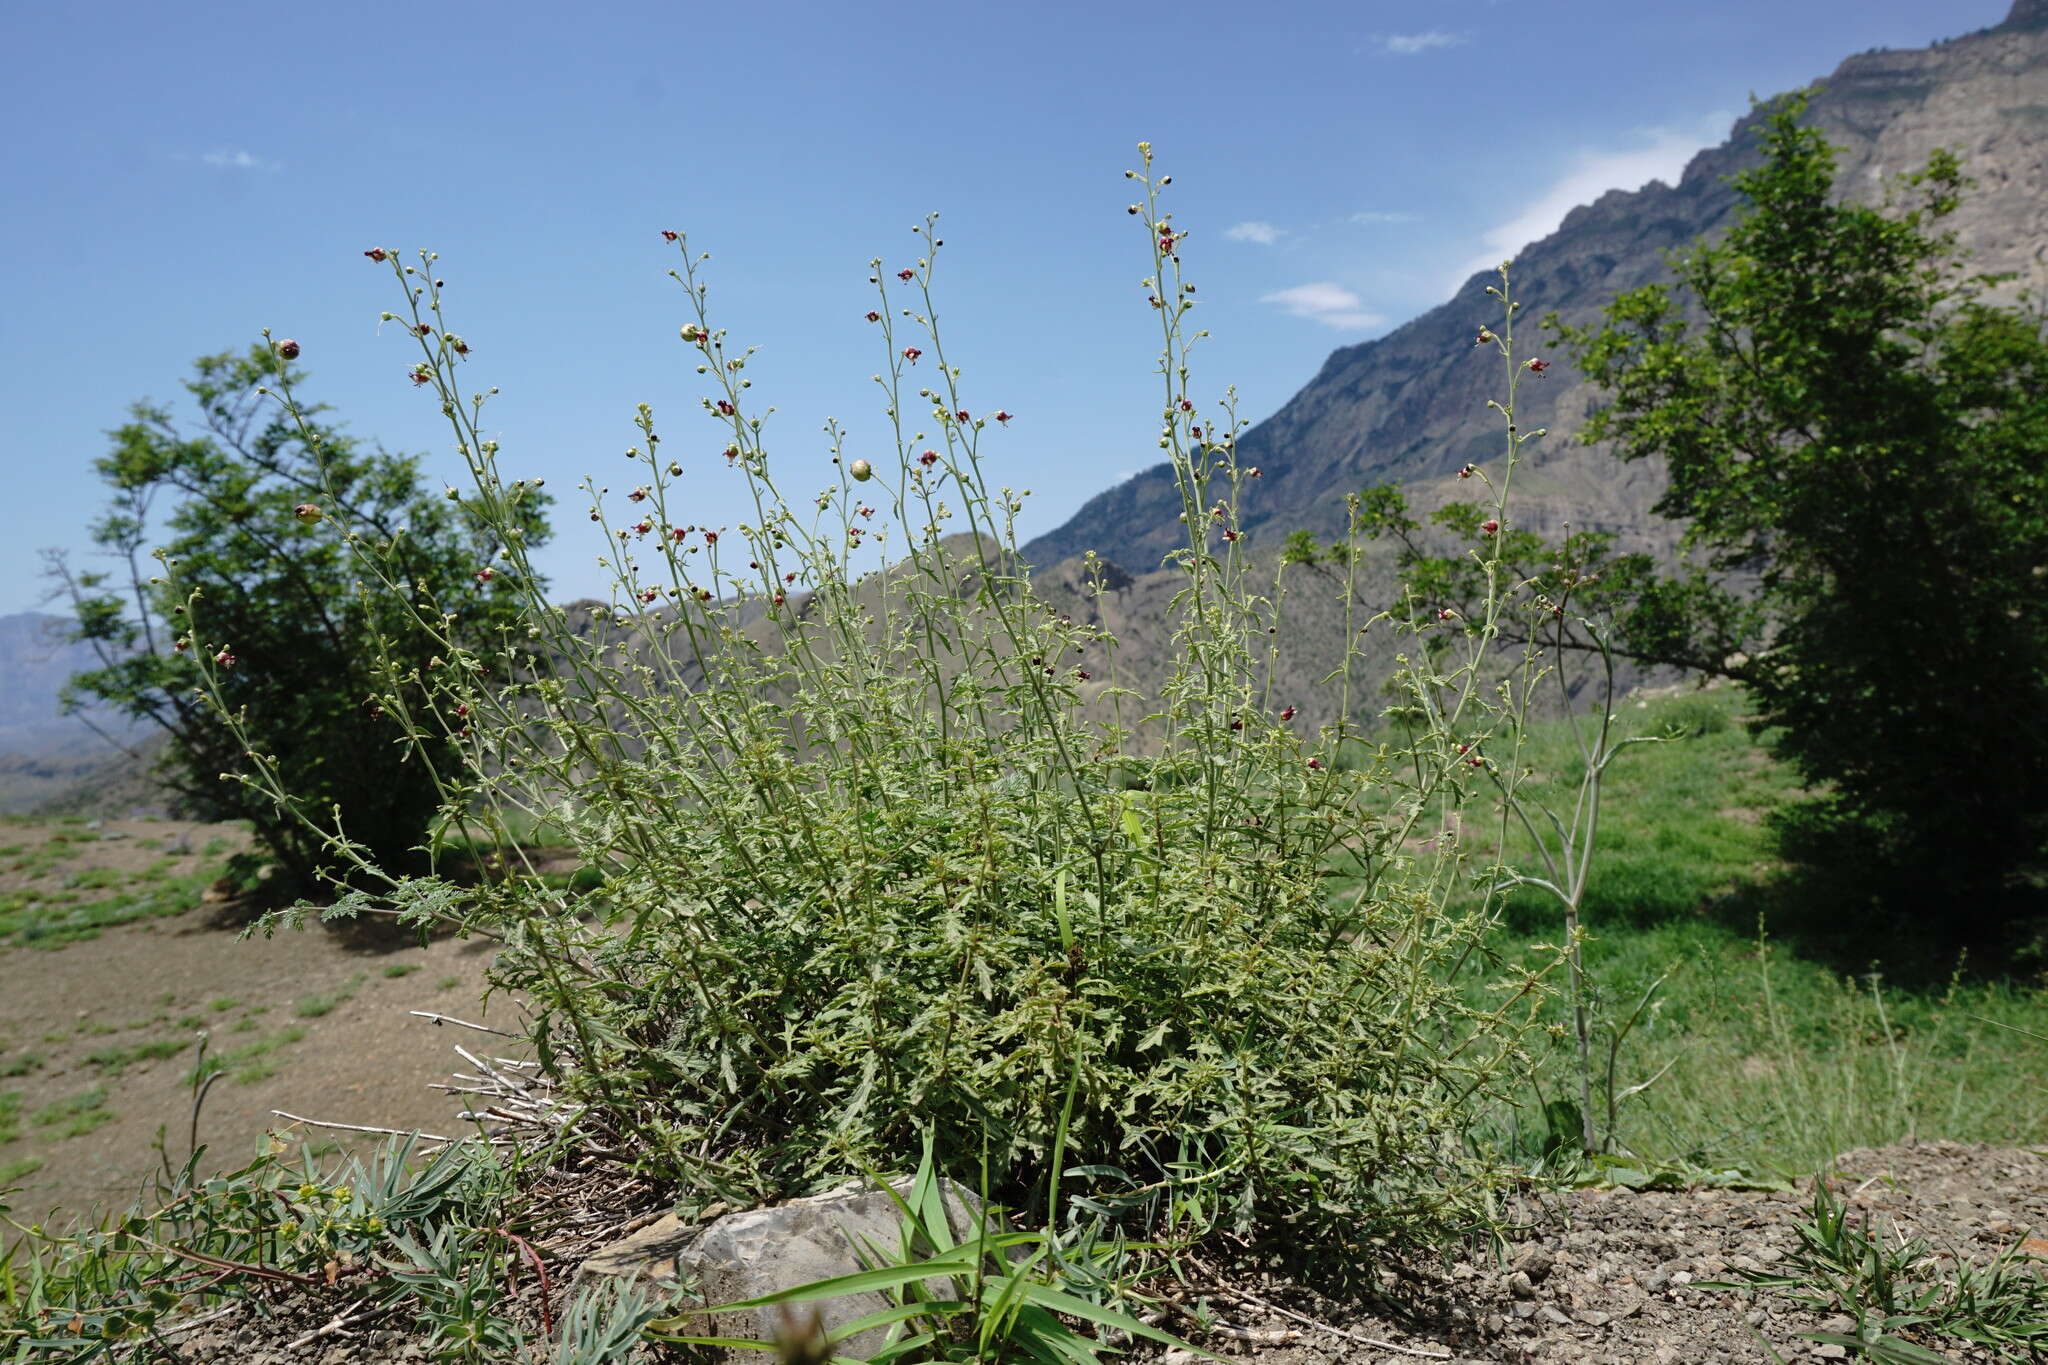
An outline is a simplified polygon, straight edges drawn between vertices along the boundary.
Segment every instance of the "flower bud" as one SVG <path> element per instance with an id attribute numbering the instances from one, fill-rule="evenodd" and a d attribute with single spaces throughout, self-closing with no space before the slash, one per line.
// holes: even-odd
<path id="1" fill-rule="evenodd" d="M 848 466 L 848 472 L 854 480 L 864 482 L 870 480 L 873 476 L 873 469 L 871 463 L 865 459 L 855 459 Z"/>
<path id="2" fill-rule="evenodd" d="M 275 348 L 278 355 L 288 361 L 297 359 L 301 353 L 301 346 L 296 340 L 287 338 L 276 343 Z"/>

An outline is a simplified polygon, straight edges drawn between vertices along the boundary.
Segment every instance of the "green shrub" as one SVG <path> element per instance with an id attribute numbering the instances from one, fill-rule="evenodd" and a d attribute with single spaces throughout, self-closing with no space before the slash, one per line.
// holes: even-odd
<path id="1" fill-rule="evenodd" d="M 928 1134 L 941 1168 L 1039 1213 L 1069 1170 L 1131 1209 L 1165 1210 L 1196 1228 L 1277 1226 L 1411 1235 L 1485 1219 L 1496 1170 L 1467 1121 L 1515 1059 L 1543 970 L 1508 973 L 1479 1005 L 1455 975 L 1476 961 L 1489 910 L 1444 911 L 1467 867 L 1454 831 L 1479 779 L 1466 750 L 1507 721 L 1486 662 L 1490 630 L 1465 632 L 1403 677 L 1423 721 L 1361 763 L 1334 760 L 1364 729 L 1350 714 L 1311 734 L 1268 692 L 1266 640 L 1286 625 L 1237 526 L 1245 484 L 1232 399 L 1197 400 L 1186 366 L 1194 288 L 1181 277 L 1182 233 L 1160 211 L 1147 148 L 1138 220 L 1148 235 L 1161 340 L 1161 447 L 1178 475 L 1188 516 L 1168 675 L 1141 697 L 1119 675 L 1116 641 L 1079 606 L 1041 596 L 1014 550 L 1022 493 L 989 485 L 983 456 L 1012 418 L 968 399 L 933 319 L 938 241 L 928 220 L 914 266 L 872 265 L 890 446 L 857 455 L 831 422 L 830 485 L 813 498 L 785 494 L 745 372 L 750 355 L 708 316 L 702 262 L 683 241 L 676 278 L 694 315 L 681 337 L 709 389 L 688 419 L 724 445 L 716 475 L 744 482 L 760 511 L 739 527 L 678 526 L 685 504 L 651 406 L 638 408 L 640 476 L 611 535 L 614 604 L 571 614 L 543 600 L 516 527 L 537 480 L 503 478 L 463 347 L 450 346 L 434 256 L 410 266 L 379 250 L 405 291 L 419 385 L 435 390 L 475 481 L 464 500 L 484 525 L 503 528 L 502 557 L 477 567 L 525 595 L 526 627 L 492 651 L 444 633 L 426 700 L 387 699 L 427 745 L 464 735 L 468 764 L 442 771 L 449 831 L 545 818 L 604 881 L 586 898 L 526 877 L 475 884 L 396 876 L 335 906 L 491 931 L 506 942 L 493 977 L 533 1001 L 539 1062 L 660 1181 L 747 1201 L 815 1188 L 865 1167 L 902 1168 Z M 1504 344 L 1506 453 L 1496 516 L 1522 440 L 1511 424 L 1519 363 Z M 1332 900 L 1322 868 L 1341 849 L 1365 872 L 1351 894 Z M 359 886 L 378 871 L 365 848 L 336 841 Z M 854 569 L 879 544 L 895 559 L 886 573 Z M 285 791 L 252 744 L 256 784 Z M 590 517 L 609 514 L 593 480 Z"/>

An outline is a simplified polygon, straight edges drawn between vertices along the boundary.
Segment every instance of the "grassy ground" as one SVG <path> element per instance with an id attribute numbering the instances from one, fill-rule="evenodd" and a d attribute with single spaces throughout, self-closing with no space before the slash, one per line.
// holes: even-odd
<path id="1" fill-rule="evenodd" d="M 1800 914 L 1801 885 L 1775 857 L 1768 816 L 1799 795 L 1798 783 L 1743 724 L 1743 693 L 1725 688 L 1629 700 L 1617 711 L 1620 734 L 1678 734 L 1669 742 L 1631 747 L 1609 767 L 1595 867 L 1585 900 L 1586 960 L 1596 1000 L 1596 1114 L 1602 1120 L 1610 1043 L 1615 1092 L 1649 1081 L 1648 1088 L 1618 1104 L 1613 1131 L 1617 1147 L 1655 1161 L 1808 1175 L 1840 1150 L 1913 1139 L 2026 1142 L 2048 1138 L 2048 1044 L 2012 1029 L 2048 1035 L 2048 994 L 2037 982 L 1971 980 L 1958 961 L 1895 939 L 1830 934 L 1824 955 Z M 1510 899 L 1491 946 L 1506 960 L 1537 964 L 1564 933 L 1555 901 L 1527 890 Z M 1579 782 L 1576 749 L 1562 723 L 1537 727 L 1529 754 L 1540 792 L 1568 808 Z M 1544 1100 L 1576 1096 L 1575 1048 L 1568 1037 L 1546 1040 L 1535 1090 Z M 1530 1148 L 1543 1141 L 1539 1105 L 1512 1118 Z M 1647 996 L 1649 1000 L 1618 1045 L 1614 1035 Z M 1550 1023 L 1569 1024 L 1562 1000 L 1551 1002 Z M 1511 845 L 1512 857 L 1528 857 L 1527 842 Z"/>
<path id="2" fill-rule="evenodd" d="M 0 817 L 0 946 L 56 947 L 91 938 L 116 925 L 183 914 L 199 904 L 207 886 L 220 876 L 226 855 L 248 846 L 245 831 L 170 821 L 120 822 L 118 827 L 74 816 L 54 821 Z"/>

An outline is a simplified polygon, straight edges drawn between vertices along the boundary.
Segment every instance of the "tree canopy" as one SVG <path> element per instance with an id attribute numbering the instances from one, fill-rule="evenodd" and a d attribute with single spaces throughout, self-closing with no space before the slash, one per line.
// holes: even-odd
<path id="1" fill-rule="evenodd" d="M 202 357 L 186 386 L 201 419 L 193 431 L 165 405 L 139 401 L 95 466 L 111 492 L 91 537 L 122 566 L 116 571 L 73 572 L 61 555 L 52 564 L 71 592 L 79 637 L 97 646 L 102 666 L 72 678 L 68 695 L 79 705 L 93 699 L 160 726 L 170 739 L 165 778 L 194 814 L 250 820 L 265 848 L 300 884 L 330 866 L 326 839 L 263 793 L 224 775 L 244 772 L 247 749 L 272 757 L 275 773 L 310 813 L 338 814 L 350 837 L 390 867 L 412 867 L 448 777 L 460 769 L 461 718 L 428 726 L 433 676 L 453 640 L 482 645 L 520 617 L 489 526 L 465 502 L 422 487 L 419 458 L 367 447 L 307 407 L 303 425 L 264 391 L 302 383 L 289 342 Z M 538 495 L 523 501 L 519 524 L 529 546 L 547 535 Z M 438 633 L 422 627 L 406 596 L 444 624 Z M 208 674 L 221 705 L 200 696 Z"/>

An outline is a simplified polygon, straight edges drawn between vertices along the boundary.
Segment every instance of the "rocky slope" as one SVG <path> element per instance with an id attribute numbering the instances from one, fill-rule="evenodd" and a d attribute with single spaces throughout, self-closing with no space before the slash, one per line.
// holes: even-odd
<path id="1" fill-rule="evenodd" d="M 1245 497 L 1244 520 L 1255 543 L 1273 545 L 1298 526 L 1332 534 L 1342 526 L 1342 495 L 1370 484 L 1399 480 L 1426 507 L 1446 495 L 1439 481 L 1467 461 L 1485 461 L 1500 454 L 1499 424 L 1484 406 L 1502 381 L 1498 361 L 1471 345 L 1477 326 L 1497 320 L 1483 274 L 1472 277 L 1454 299 L 1374 341 L 1336 350 L 1310 384 L 1241 439 L 1243 458 L 1265 472 Z M 2002 25 L 1916 50 L 1868 52 L 1843 61 L 1812 102 L 1812 118 L 1839 148 L 1840 184 L 1860 198 L 1878 200 L 1889 178 L 1920 166 L 1937 146 L 1958 151 L 1978 185 L 1952 223 L 1986 269 L 2023 271 L 2028 283 L 2041 284 L 2036 254 L 2048 240 L 2048 0 L 2018 0 Z M 1755 114 L 1738 121 L 1727 142 L 1696 155 L 1675 187 L 1656 182 L 1636 192 L 1615 191 L 1573 211 L 1554 234 L 1527 247 L 1516 261 L 1516 289 L 1530 320 L 1554 311 L 1572 322 L 1591 321 L 1615 293 L 1666 277 L 1665 253 L 1727 226 L 1737 201 L 1725 178 L 1755 162 Z M 1619 463 L 1574 441 L 1595 396 L 1560 357 L 1545 381 L 1522 386 L 1525 426 L 1550 429 L 1530 469 L 1523 519 L 1615 530 L 1641 548 L 1665 548 L 1674 532 L 1647 512 L 1661 489 L 1660 470 Z M 1166 466 L 1160 465 L 1093 499 L 1068 523 L 1025 547 L 1026 559 L 1043 568 L 1091 548 L 1140 575 L 1180 541 L 1179 502 Z"/>

